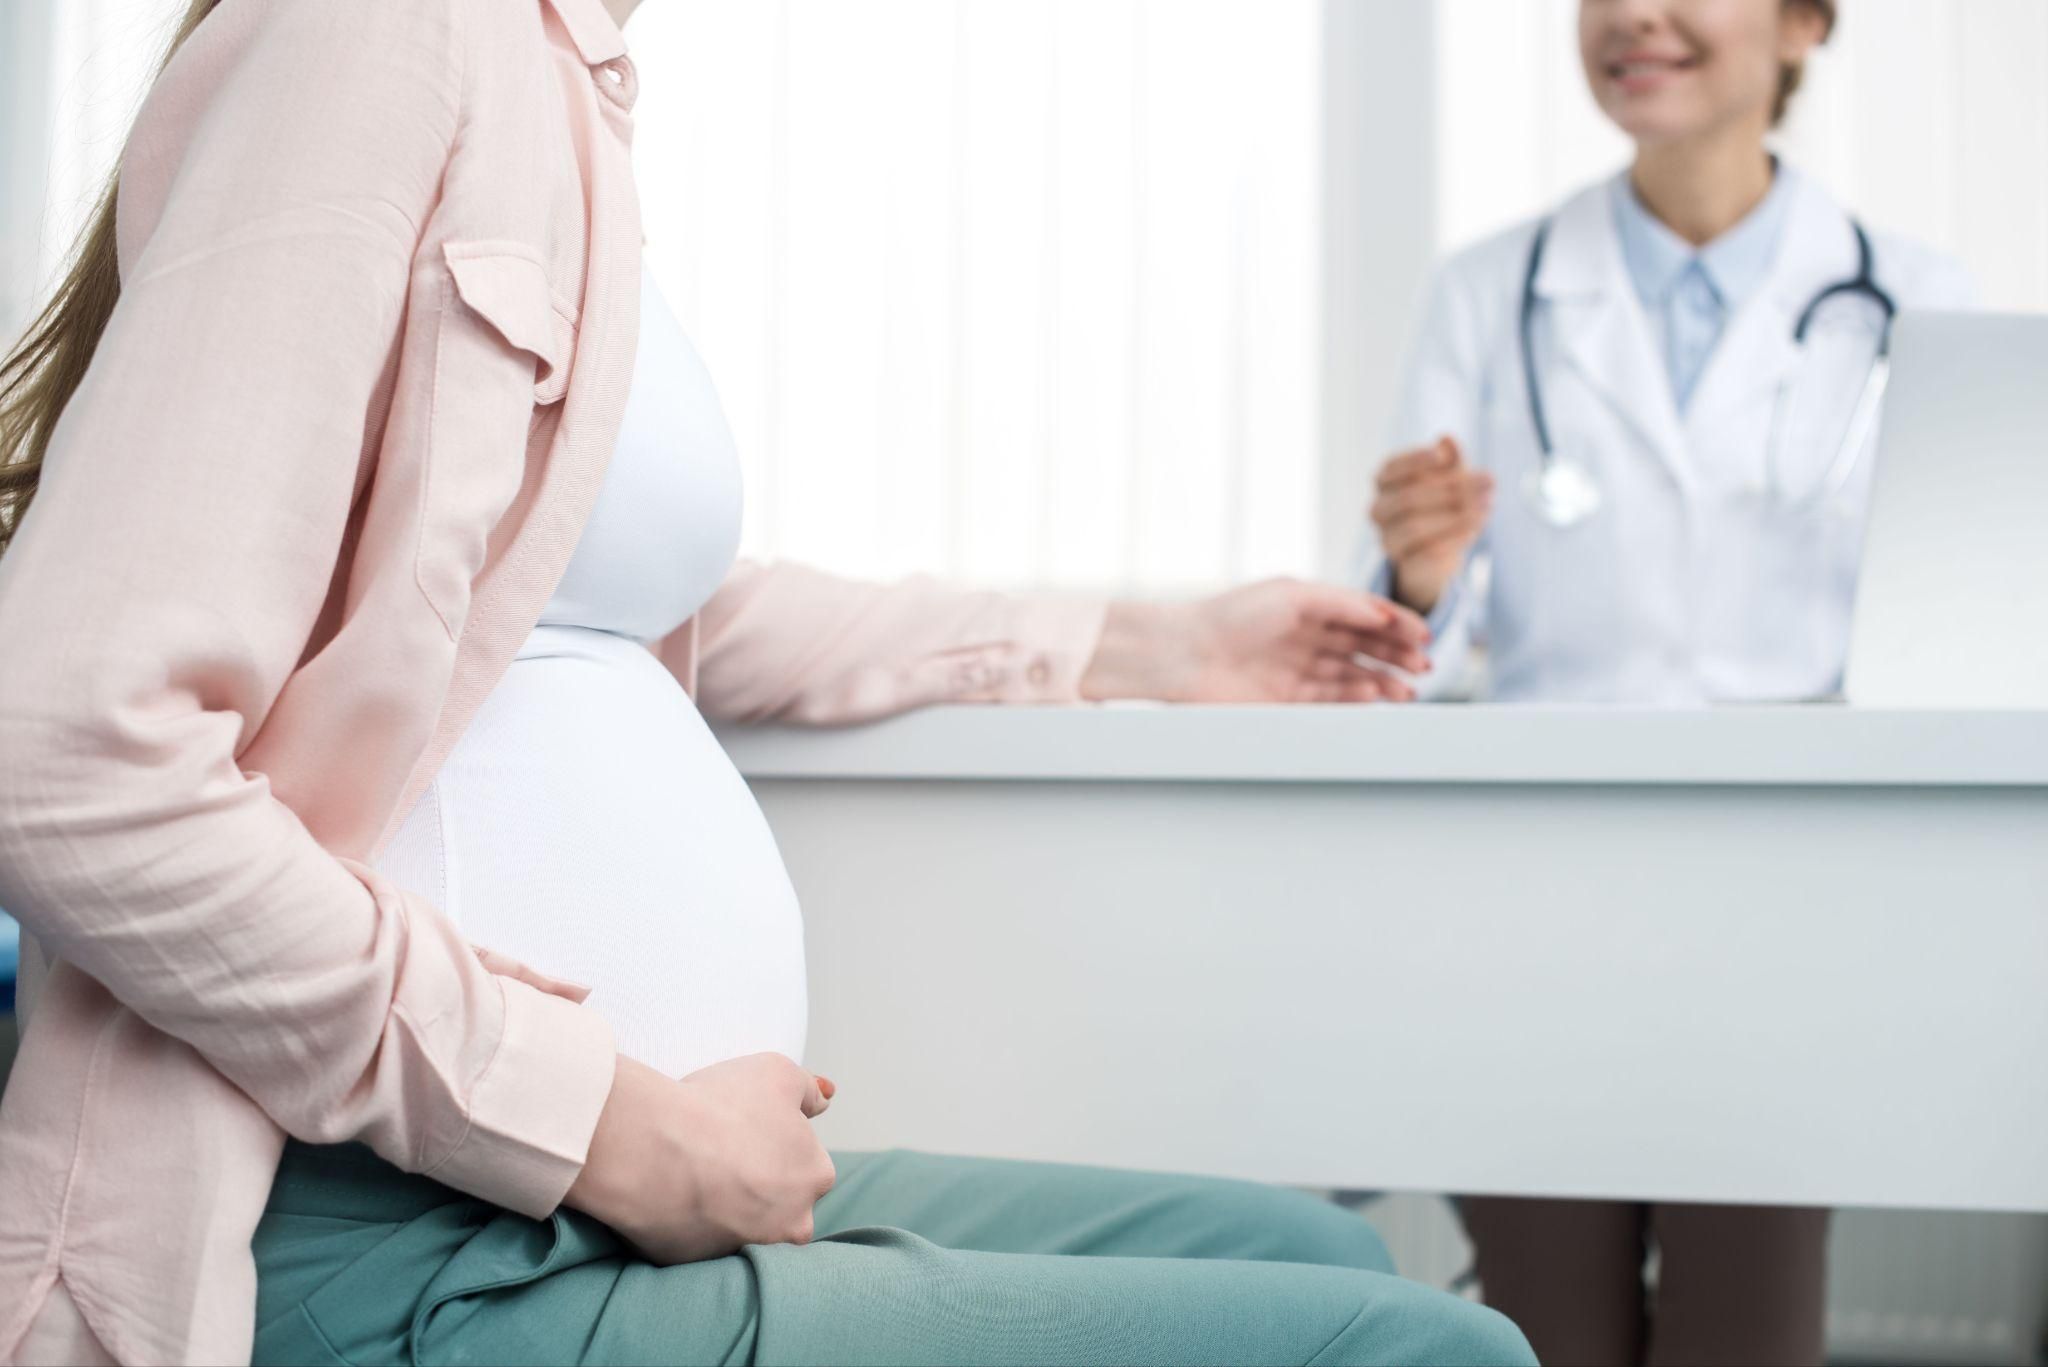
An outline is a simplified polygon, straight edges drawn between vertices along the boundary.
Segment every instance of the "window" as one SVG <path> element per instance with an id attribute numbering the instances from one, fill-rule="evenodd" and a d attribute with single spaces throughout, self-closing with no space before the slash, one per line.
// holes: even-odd
<path id="1" fill-rule="evenodd" d="M 6 0 L 0 3 L 0 337 L 10 344 L 32 308 L 39 306 L 105 185 L 141 97 L 186 7 L 182 0 Z"/>
<path id="2" fill-rule="evenodd" d="M 680 0 L 643 8 L 631 30 L 643 80 L 635 147 L 653 271 L 717 378 L 748 469 L 747 549 L 868 576 L 931 571 L 984 583 L 1173 589 L 1311 567 L 1316 559 L 1319 19 L 1316 0 Z"/>

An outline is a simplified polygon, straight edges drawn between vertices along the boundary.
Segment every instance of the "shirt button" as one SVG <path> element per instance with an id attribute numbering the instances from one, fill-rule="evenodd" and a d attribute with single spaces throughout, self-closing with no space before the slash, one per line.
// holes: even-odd
<path id="1" fill-rule="evenodd" d="M 1044 687 L 1051 678 L 1051 666 L 1049 660 L 1043 656 L 1034 658 L 1027 671 L 1027 679 L 1034 687 Z"/>
<path id="2" fill-rule="evenodd" d="M 629 111 L 635 102 L 637 94 L 637 79 L 630 58 L 621 56 L 598 66 L 595 71 L 602 72 L 602 78 L 594 77 L 603 93 L 616 104 Z"/>
<path id="3" fill-rule="evenodd" d="M 988 694 L 1002 687 L 1006 679 L 1006 671 L 979 660 L 961 661 L 954 669 L 952 680 L 953 691 L 957 694 Z"/>

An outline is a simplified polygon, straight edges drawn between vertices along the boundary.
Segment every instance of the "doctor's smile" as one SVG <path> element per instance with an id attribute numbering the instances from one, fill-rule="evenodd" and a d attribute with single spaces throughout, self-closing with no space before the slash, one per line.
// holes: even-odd
<path id="1" fill-rule="evenodd" d="M 2024 0 L 1 0 L 0 4 L 0 939 L 0 1363 L 1291 1365 L 1311 1367 L 2026 1365 L 2048 1322 L 2048 1081 L 2048 840 L 2048 316 L 2048 23 Z"/>

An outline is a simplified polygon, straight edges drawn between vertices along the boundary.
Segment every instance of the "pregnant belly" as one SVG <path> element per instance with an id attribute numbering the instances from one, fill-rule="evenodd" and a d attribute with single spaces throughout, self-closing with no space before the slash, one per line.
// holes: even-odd
<path id="1" fill-rule="evenodd" d="M 576 628 L 540 627 L 489 697 L 379 865 L 399 883 L 438 899 L 472 942 L 506 952 L 547 973 L 592 986 L 589 1004 L 612 1023 L 621 1051 L 675 1077 L 737 1055 L 769 1050 L 801 1058 L 806 1013 L 802 932 L 796 899 L 769 830 L 749 790 L 680 686 L 644 647 L 625 638 Z"/>

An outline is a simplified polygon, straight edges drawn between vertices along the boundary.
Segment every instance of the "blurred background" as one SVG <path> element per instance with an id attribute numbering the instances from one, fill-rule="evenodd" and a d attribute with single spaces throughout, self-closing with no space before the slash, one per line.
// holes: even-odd
<path id="1" fill-rule="evenodd" d="M 1577 69 L 1574 0 L 648 0 L 630 32 L 643 83 L 635 147 L 653 268 L 716 377 L 747 468 L 745 550 L 874 577 L 926 571 L 986 584 L 1175 593 L 1272 573 L 1342 574 L 1375 464 L 1413 312 L 1432 261 L 1618 168 L 1625 144 L 1597 118 Z M 1911 234 L 1962 258 L 1993 308 L 2048 308 L 2048 5 L 2039 0 L 1845 0 L 1840 31 L 1815 64 L 1782 138 L 1783 151 L 1875 225 Z M 104 179 L 175 18 L 179 0 L 0 0 L 0 330 L 12 338 L 49 282 Z M 2036 1360 L 2048 1287 L 2048 1221 L 2025 1216 L 1848 1213 L 1837 1224 L 1831 1343 L 1843 1359 L 2010 1363 Z M 1448 1281 L 1466 1257 L 1455 1223 L 1428 1199 L 1403 1197 L 1371 1207 L 1411 1271 Z"/>
<path id="2" fill-rule="evenodd" d="M 747 549 L 867 575 L 929 570 L 986 583 L 1176 592 L 1274 572 L 1337 572 L 1344 564 L 1419 288 L 1433 258 L 1534 212 L 1619 165 L 1625 145 L 1592 108 L 1577 67 L 1571 0 L 650 0 L 631 33 L 643 79 L 635 142 L 652 262 L 717 379 L 748 467 Z M 2037 0 L 1849 0 L 1783 136 L 1784 151 L 1869 220 L 1955 253 L 1974 271 L 1988 304 L 2048 306 L 2048 6 Z M 101 183 L 164 39 L 175 0 L 8 0 L 1 8 L 0 323 L 18 324 Z"/>

